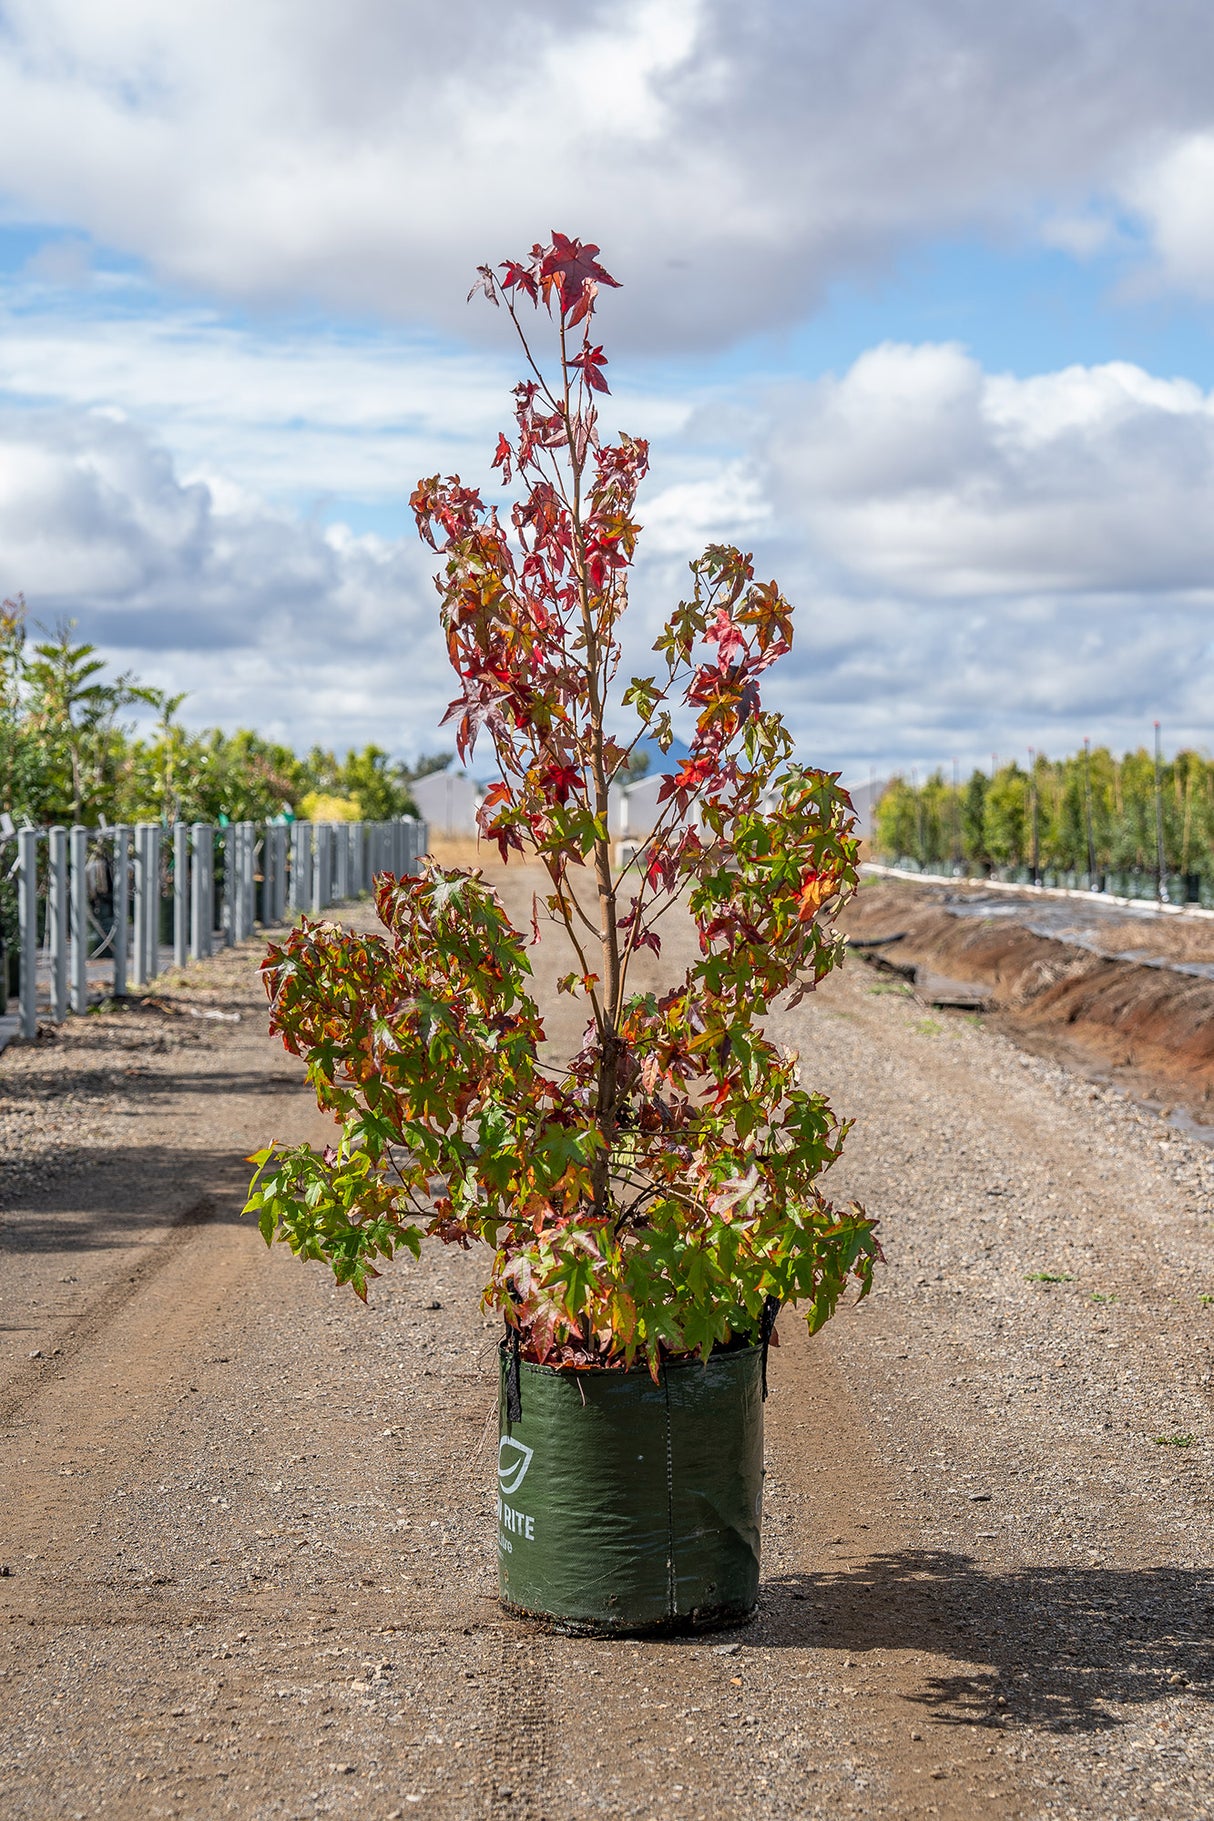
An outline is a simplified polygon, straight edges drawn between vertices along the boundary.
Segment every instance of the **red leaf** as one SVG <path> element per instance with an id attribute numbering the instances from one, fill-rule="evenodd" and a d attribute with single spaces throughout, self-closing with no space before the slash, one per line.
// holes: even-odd
<path id="1" fill-rule="evenodd" d="M 439 724 L 444 724 L 460 715 L 456 736 L 457 749 L 462 760 L 466 758 L 474 746 L 478 732 L 485 725 L 493 732 L 504 728 L 505 723 L 501 705 L 506 692 L 486 678 L 471 678 L 466 680 L 464 694 L 450 703 Z"/>
<path id="2" fill-rule="evenodd" d="M 542 782 L 560 804 L 564 805 L 572 791 L 582 782 L 582 774 L 575 765 L 554 765 L 546 768 L 542 776 Z"/>
<path id="3" fill-rule="evenodd" d="M 501 283 L 503 291 L 518 288 L 526 292 L 533 303 L 538 302 L 538 290 L 536 272 L 538 262 L 536 257 L 541 250 L 538 246 L 533 249 L 533 260 L 530 268 L 515 261 L 503 261 L 501 267 L 503 274 Z"/>
<path id="4" fill-rule="evenodd" d="M 681 797 L 698 789 L 713 769 L 713 760 L 708 754 L 697 757 L 690 757 L 683 762 L 677 774 L 664 776 L 656 801 L 660 804 L 672 796 L 677 795 Z"/>
<path id="5" fill-rule="evenodd" d="M 609 387 L 600 369 L 609 362 L 601 345 L 591 347 L 588 342 L 580 355 L 570 361 L 569 366 L 581 370 L 584 379 L 591 388 L 609 394 Z"/>
<path id="6" fill-rule="evenodd" d="M 726 671 L 745 654 L 745 638 L 725 610 L 721 609 L 714 620 L 705 630 L 706 640 L 719 644 L 719 663 L 721 671 Z"/>
<path id="7" fill-rule="evenodd" d="M 618 289 L 618 282 L 597 263 L 598 245 L 569 238 L 554 230 L 550 247 L 541 251 L 539 277 L 545 300 L 551 308 L 552 290 L 559 291 L 561 310 L 571 328 L 581 321 L 591 312 L 598 285 L 603 283 Z"/>

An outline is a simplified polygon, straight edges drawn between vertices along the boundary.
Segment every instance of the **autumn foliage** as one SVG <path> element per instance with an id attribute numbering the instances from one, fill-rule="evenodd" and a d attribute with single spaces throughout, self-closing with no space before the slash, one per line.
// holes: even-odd
<path id="1" fill-rule="evenodd" d="M 585 1040 L 560 1070 L 541 1063 L 542 1018 L 529 989 L 528 943 L 479 874 L 426 864 L 420 879 L 381 877 L 376 899 L 385 934 L 365 936 L 307 920 L 263 963 L 275 1031 L 306 1064 L 320 1104 L 341 1122 L 340 1140 L 324 1152 L 275 1146 L 260 1154 L 250 1200 L 268 1241 L 278 1236 L 364 1293 L 376 1261 L 429 1236 L 493 1249 L 486 1299 L 520 1335 L 527 1357 L 572 1365 L 701 1351 L 757 1332 L 766 1309 L 798 1301 L 815 1329 L 830 1315 L 849 1278 L 866 1291 L 878 1249 L 870 1220 L 824 1199 L 817 1178 L 838 1155 L 844 1132 L 823 1097 L 801 1084 L 798 1059 L 765 1038 L 762 1020 L 780 995 L 809 991 L 842 957 L 829 915 L 856 882 L 851 807 L 835 776 L 797 764 L 780 717 L 761 706 L 760 679 L 792 644 L 791 606 L 737 549 L 713 545 L 691 565 L 691 589 L 657 640 L 655 672 L 619 687 L 619 628 L 637 543 L 636 495 L 649 461 L 644 440 L 600 435 L 596 400 L 607 392 L 606 357 L 591 335 L 600 287 L 615 285 L 592 246 L 557 235 L 528 259 L 480 269 L 477 290 L 510 313 L 528 368 L 514 395 L 514 432 L 499 437 L 493 466 L 515 503 L 500 506 L 454 476 L 422 479 L 411 500 L 421 534 L 440 556 L 441 617 L 459 689 L 448 713 L 462 758 L 487 736 L 501 773 L 481 809 L 482 833 L 503 855 L 538 859 L 549 883 L 535 910 L 564 930 L 571 962 L 560 988 L 586 1003 Z M 645 735 L 672 745 L 672 714 L 693 726 L 689 757 L 662 781 L 658 824 L 637 859 L 618 868 L 608 835 L 608 791 Z M 634 990 L 629 978 L 639 949 L 661 954 L 660 920 L 670 912 L 694 918 L 700 958 L 662 992 Z M 546 372 L 523 325 L 527 311 L 550 321 L 555 360 Z"/>

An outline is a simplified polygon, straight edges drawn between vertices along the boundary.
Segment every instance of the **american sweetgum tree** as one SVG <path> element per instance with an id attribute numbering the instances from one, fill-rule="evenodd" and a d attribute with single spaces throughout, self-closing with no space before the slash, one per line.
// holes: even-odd
<path id="1" fill-rule="evenodd" d="M 482 834 L 503 856 L 537 860 L 547 878 L 529 933 L 516 929 L 481 873 L 425 863 L 420 878 L 380 877 L 375 894 L 383 935 L 305 920 L 263 963 L 273 1030 L 306 1065 L 320 1105 L 340 1121 L 340 1137 L 322 1153 L 274 1144 L 259 1154 L 249 1201 L 265 1237 L 328 1265 L 362 1297 L 379 1261 L 428 1237 L 492 1250 L 486 1304 L 500 1311 L 526 1358 L 568 1366 L 660 1361 L 765 1333 L 776 1307 L 800 1302 L 814 1330 L 830 1316 L 849 1279 L 866 1292 L 879 1247 L 862 1209 L 831 1206 L 818 1184 L 845 1137 L 825 1098 L 802 1084 L 797 1059 L 764 1036 L 763 1019 L 781 994 L 792 1004 L 842 959 L 830 915 L 857 882 L 851 807 L 835 776 L 797 763 L 780 717 L 761 705 L 760 679 L 791 646 L 791 606 L 736 548 L 712 546 L 691 564 L 691 587 L 657 639 L 655 672 L 620 685 L 620 626 L 640 529 L 634 514 L 649 451 L 641 438 L 600 436 L 596 400 L 609 389 L 593 325 L 600 287 L 615 285 L 592 246 L 556 234 L 527 259 L 479 269 L 478 292 L 508 312 L 528 370 L 514 392 L 514 434 L 499 436 L 492 467 L 516 497 L 507 510 L 453 476 L 422 479 L 411 500 L 421 534 L 440 556 L 441 619 L 460 689 L 450 709 L 462 758 L 487 736 L 501 771 L 480 812 Z M 661 781 L 657 825 L 635 860 L 613 865 L 608 790 L 646 734 L 668 751 L 678 712 L 693 726 L 689 756 Z M 529 988 L 528 948 L 545 916 L 562 930 L 571 962 L 559 988 L 585 1004 L 585 1037 L 563 1069 L 541 1063 L 542 1017 Z M 700 957 L 661 992 L 634 988 L 637 954 L 660 949 L 667 915 L 693 918 Z M 545 365 L 524 322 L 530 311 L 554 345 Z"/>

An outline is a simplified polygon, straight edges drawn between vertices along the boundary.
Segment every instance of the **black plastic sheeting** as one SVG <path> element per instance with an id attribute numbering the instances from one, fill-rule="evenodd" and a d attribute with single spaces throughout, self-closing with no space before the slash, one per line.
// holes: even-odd
<path id="1" fill-rule="evenodd" d="M 628 1371 L 554 1369 L 515 1359 L 508 1344 L 501 1354 L 498 1527 L 501 1596 L 508 1608 L 574 1629 L 597 1632 L 685 1631 L 740 1622 L 753 1615 L 758 1596 L 763 1465 L 763 1346 L 731 1348 L 700 1360 L 662 1365 L 656 1384 L 645 1366 Z M 510 1379 L 517 1372 L 517 1403 Z"/>

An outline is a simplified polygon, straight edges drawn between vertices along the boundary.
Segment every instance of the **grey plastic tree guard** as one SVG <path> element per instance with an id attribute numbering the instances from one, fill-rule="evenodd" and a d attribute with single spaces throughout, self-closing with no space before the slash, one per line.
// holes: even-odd
<path id="1" fill-rule="evenodd" d="M 17 830 L 17 890 L 20 973 L 20 1034 L 36 1037 L 40 985 L 52 1021 L 88 1010 L 89 968 L 107 948 L 112 958 L 112 992 L 116 998 L 157 978 L 166 956 L 161 944 L 162 864 L 166 843 L 171 861 L 172 955 L 175 966 L 213 953 L 216 933 L 216 840 L 223 841 L 224 881 L 219 929 L 225 943 L 244 940 L 300 911 L 314 914 L 369 891 L 378 872 L 414 873 L 426 843 L 426 826 L 408 818 L 390 824 L 242 823 L 217 830 L 211 824 L 54 828 Z M 109 861 L 113 927 L 98 928 L 90 891 L 90 866 Z"/>

